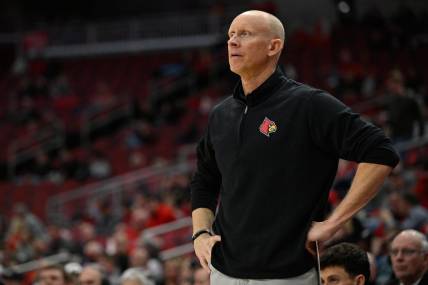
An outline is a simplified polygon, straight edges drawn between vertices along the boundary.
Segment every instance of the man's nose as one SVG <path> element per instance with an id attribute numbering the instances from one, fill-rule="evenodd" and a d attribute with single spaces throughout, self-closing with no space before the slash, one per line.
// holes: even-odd
<path id="1" fill-rule="evenodd" d="M 228 42 L 227 42 L 229 46 L 231 46 L 235 47 L 239 45 L 238 41 L 236 36 L 233 36 L 229 38 Z"/>
<path id="2" fill-rule="evenodd" d="M 403 252 L 401 251 L 402 250 L 398 251 L 395 257 L 395 259 L 397 259 L 402 260 L 404 256 Z"/>

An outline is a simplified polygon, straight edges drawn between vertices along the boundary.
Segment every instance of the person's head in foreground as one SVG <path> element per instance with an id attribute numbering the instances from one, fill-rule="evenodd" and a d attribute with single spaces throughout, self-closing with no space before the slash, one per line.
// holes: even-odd
<path id="1" fill-rule="evenodd" d="M 325 250 L 321 257 L 320 264 L 322 285 L 364 285 L 370 276 L 370 266 L 367 254 L 366 252 L 355 245 L 348 243 L 340 243 Z"/>

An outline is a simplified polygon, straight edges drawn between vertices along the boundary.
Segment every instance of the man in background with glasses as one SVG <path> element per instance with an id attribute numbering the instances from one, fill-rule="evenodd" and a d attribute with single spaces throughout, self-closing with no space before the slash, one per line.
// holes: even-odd
<path id="1" fill-rule="evenodd" d="M 423 285 L 428 284 L 428 275 L 427 271 L 428 265 L 428 242 L 426 236 L 415 230 L 404 230 L 397 235 L 392 241 L 390 249 L 390 255 L 392 263 L 393 271 L 397 279 L 389 283 L 389 285 L 397 284 L 404 285 Z"/>

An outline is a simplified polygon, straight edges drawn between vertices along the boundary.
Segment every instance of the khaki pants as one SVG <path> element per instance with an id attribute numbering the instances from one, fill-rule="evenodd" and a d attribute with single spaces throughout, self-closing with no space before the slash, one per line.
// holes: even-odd
<path id="1" fill-rule="evenodd" d="M 210 283 L 212 285 L 318 285 L 318 276 L 317 272 L 314 268 L 303 274 L 295 277 L 283 279 L 263 279 L 259 280 L 247 279 L 239 279 L 227 276 L 217 270 L 212 266 L 209 267 L 211 268 Z"/>

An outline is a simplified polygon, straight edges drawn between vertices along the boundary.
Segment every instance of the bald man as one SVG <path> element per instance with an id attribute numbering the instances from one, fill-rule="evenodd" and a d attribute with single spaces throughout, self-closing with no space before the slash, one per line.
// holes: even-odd
<path id="1" fill-rule="evenodd" d="M 391 285 L 395 284 L 408 285 L 423 285 L 428 284 L 428 275 L 427 271 L 428 267 L 428 242 L 426 236 L 415 230 L 404 230 L 397 235 L 393 240 L 390 247 L 390 256 L 394 274 L 397 279 L 389 283 Z"/>
<path id="2" fill-rule="evenodd" d="M 317 283 L 313 252 L 315 241 L 323 242 L 330 237 L 374 196 L 387 175 L 398 162 L 398 157 L 389 140 L 380 129 L 363 121 L 343 104 L 327 93 L 289 79 L 276 67 L 284 46 L 284 29 L 280 20 L 270 14 L 259 11 L 247 11 L 237 16 L 232 22 L 228 31 L 228 57 L 231 71 L 239 75 L 240 79 L 232 94 L 214 108 L 210 116 L 207 129 L 197 148 L 197 168 L 191 183 L 192 201 L 193 237 L 195 252 L 202 266 L 211 273 L 211 284 L 273 284 L 304 285 Z M 329 192 L 336 173 L 339 158 L 356 161 L 359 165 L 354 182 L 348 194 L 328 218 L 324 217 Z"/>

